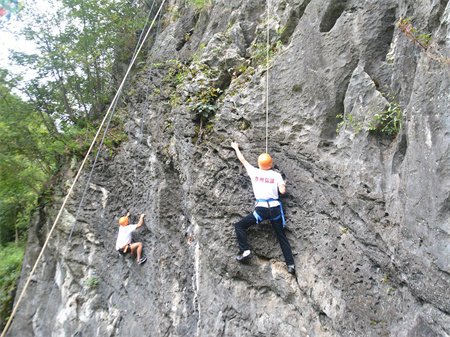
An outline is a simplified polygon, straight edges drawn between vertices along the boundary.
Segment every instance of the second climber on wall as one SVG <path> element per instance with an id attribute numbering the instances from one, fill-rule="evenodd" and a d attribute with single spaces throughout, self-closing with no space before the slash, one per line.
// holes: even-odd
<path id="1" fill-rule="evenodd" d="M 142 242 L 132 242 L 132 232 L 139 228 L 143 225 L 145 214 L 141 214 L 138 224 L 129 224 L 129 220 L 130 212 L 125 216 L 121 217 L 119 220 L 119 226 L 120 224 L 118 235 L 116 242 L 116 249 L 119 253 L 123 255 L 127 253 L 134 254 L 134 251 L 136 251 L 137 263 L 141 264 L 145 262 L 147 258 L 142 254 L 143 246 Z"/>

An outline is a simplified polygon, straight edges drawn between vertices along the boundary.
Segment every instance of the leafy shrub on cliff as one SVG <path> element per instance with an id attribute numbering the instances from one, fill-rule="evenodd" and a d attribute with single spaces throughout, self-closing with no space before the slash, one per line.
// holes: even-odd
<path id="1" fill-rule="evenodd" d="M 195 111 L 198 115 L 200 120 L 206 121 L 211 118 L 214 114 L 216 107 L 215 103 L 219 95 L 220 95 L 223 90 L 209 86 L 204 90 L 199 92 L 195 95 L 188 99 L 189 106 L 189 110 Z"/>
<path id="2" fill-rule="evenodd" d="M 388 102 L 385 108 L 381 111 L 373 116 L 370 120 L 368 124 L 368 130 L 386 134 L 391 135 L 397 135 L 401 128 L 402 115 L 402 111 L 400 107 L 397 103 L 393 102 Z"/>
<path id="3" fill-rule="evenodd" d="M 197 117 L 199 121 L 199 125 L 197 133 L 197 137 L 195 137 L 194 141 L 197 145 L 197 143 L 201 142 L 202 138 L 205 128 L 208 129 L 207 123 L 214 117 L 216 109 L 217 109 L 216 102 L 222 91 L 221 89 L 210 86 L 205 89 L 197 93 L 188 99 L 187 103 L 188 103 L 189 110 L 193 111 Z"/>
<path id="4" fill-rule="evenodd" d="M 401 129 L 403 112 L 393 93 L 383 94 L 386 99 L 386 103 L 384 106 L 378 105 L 372 107 L 368 114 L 372 116 L 368 118 L 353 116 L 349 114 L 345 116 L 341 114 L 335 117 L 343 119 L 338 125 L 336 132 L 339 133 L 344 128 L 351 130 L 353 132 L 357 133 L 362 130 L 383 134 L 391 136 L 395 136 L 399 133 Z M 373 114 L 374 110 L 377 113 Z"/>
<path id="5" fill-rule="evenodd" d="M 206 8 L 210 7 L 212 4 L 212 0 L 189 0 L 188 2 L 189 4 L 194 6 L 197 12 L 201 12 L 202 11 Z"/>
<path id="6" fill-rule="evenodd" d="M 268 66 L 267 62 L 271 63 L 270 62 L 274 56 L 276 54 L 280 52 L 282 48 L 282 44 L 280 40 L 278 40 L 275 45 L 271 45 L 269 48 L 268 55 L 267 54 L 267 44 L 265 43 L 257 43 L 251 46 L 252 54 L 251 58 L 253 66 L 263 65 L 261 66 L 266 67 Z"/>
<path id="7" fill-rule="evenodd" d="M 424 50 L 427 56 L 431 59 L 436 61 L 444 66 L 450 66 L 450 58 L 443 55 L 443 52 L 439 48 L 437 44 L 431 44 L 432 37 L 431 33 L 426 34 L 412 24 L 412 17 L 407 18 L 400 18 L 397 23 L 397 27 L 403 35 L 404 35 L 408 38 L 410 42 Z"/>

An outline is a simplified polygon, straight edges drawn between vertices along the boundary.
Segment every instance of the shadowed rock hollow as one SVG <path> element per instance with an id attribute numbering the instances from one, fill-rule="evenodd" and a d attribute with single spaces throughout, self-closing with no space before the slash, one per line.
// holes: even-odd
<path id="1" fill-rule="evenodd" d="M 447 1 L 353 0 L 301 0 L 271 1 L 269 20 L 265 1 L 218 1 L 199 9 L 176 0 L 165 4 L 164 23 L 156 40 L 150 43 L 146 65 L 136 70 L 128 84 L 123 106 L 118 113 L 126 120 L 125 129 L 129 138 L 113 158 L 104 152 L 96 168 L 63 265 L 61 259 L 88 173 L 84 174 L 30 286 L 7 336 L 35 336 L 40 325 L 42 336 L 448 336 L 450 332 L 450 242 L 449 238 L 450 184 L 450 95 L 449 84 L 450 6 Z M 266 78 L 269 76 L 269 151 L 287 183 L 287 193 L 282 199 L 297 270 L 297 279 L 288 274 L 279 246 L 269 224 L 262 224 L 249 231 L 249 242 L 255 256 L 247 266 L 234 261 L 238 250 L 233 224 L 253 209 L 251 182 L 229 145 L 232 140 L 238 141 L 247 160 L 255 165 L 257 156 L 265 150 Z M 118 257 L 114 249 L 118 218 L 132 207 L 135 192 L 134 219 L 145 212 L 148 217 L 134 239 L 143 241 L 147 262 L 141 266 L 129 257 Z M 19 291 L 28 275 L 59 205 L 41 211 L 31 226 Z M 432 34 L 433 47 L 443 55 L 440 61 L 413 43 L 396 27 L 400 18 L 411 17 L 419 31 Z M 401 130 L 395 135 L 367 130 L 368 123 L 389 104 L 402 110 Z M 269 73 L 264 66 L 267 24 L 272 50 Z M 149 101 L 145 103 L 148 77 L 151 71 Z M 67 171 L 68 183 L 73 177 L 74 166 Z M 389 101 L 391 92 L 396 94 L 396 103 Z M 53 296 L 48 300 L 55 281 Z"/>

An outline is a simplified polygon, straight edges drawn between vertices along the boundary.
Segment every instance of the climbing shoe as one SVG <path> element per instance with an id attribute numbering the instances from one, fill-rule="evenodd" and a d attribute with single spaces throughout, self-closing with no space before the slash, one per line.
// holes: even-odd
<path id="1" fill-rule="evenodd" d="M 253 255 L 250 250 L 245 250 L 247 251 L 241 252 L 236 256 L 236 260 L 240 262 L 244 262 L 247 261 L 253 257 Z"/>
<path id="2" fill-rule="evenodd" d="M 289 267 L 288 265 L 288 273 L 295 275 L 295 267 L 294 265 L 290 265 Z"/>
<path id="3" fill-rule="evenodd" d="M 143 263 L 147 260 L 146 256 L 142 256 L 137 262 L 138 264 L 142 264 Z"/>

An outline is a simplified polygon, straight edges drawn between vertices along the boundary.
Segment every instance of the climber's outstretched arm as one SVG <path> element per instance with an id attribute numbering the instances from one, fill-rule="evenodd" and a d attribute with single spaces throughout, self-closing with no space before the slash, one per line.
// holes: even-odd
<path id="1" fill-rule="evenodd" d="M 247 168 L 247 165 L 249 165 L 248 161 L 246 161 L 245 157 L 244 157 L 239 148 L 239 146 L 237 142 L 233 142 L 232 141 L 231 146 L 235 151 L 238 158 L 245 168 Z"/>
<path id="2" fill-rule="evenodd" d="M 145 214 L 141 214 L 139 221 L 136 228 L 138 228 L 142 226 L 144 219 L 145 215 L 146 216 Z"/>

